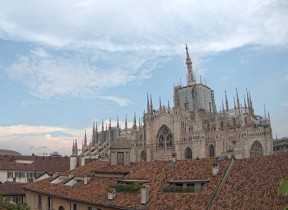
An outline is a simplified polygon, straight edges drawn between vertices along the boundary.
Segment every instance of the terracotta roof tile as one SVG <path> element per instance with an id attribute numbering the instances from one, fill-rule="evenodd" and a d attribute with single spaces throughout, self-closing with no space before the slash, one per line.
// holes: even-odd
<path id="1" fill-rule="evenodd" d="M 212 209 L 262 209 L 282 209 L 288 202 L 288 197 L 277 195 L 277 189 L 282 178 L 288 180 L 288 153 L 284 153 L 284 154 L 237 160 L 230 175 L 227 180 L 227 181 L 220 192 L 217 196 L 212 205 Z"/>

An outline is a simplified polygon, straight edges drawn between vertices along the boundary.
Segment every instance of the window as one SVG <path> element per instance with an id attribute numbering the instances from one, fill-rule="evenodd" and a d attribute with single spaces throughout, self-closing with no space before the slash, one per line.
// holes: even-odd
<path id="1" fill-rule="evenodd" d="M 163 149 L 172 148 L 173 144 L 173 142 L 172 135 L 170 130 L 167 126 L 163 125 L 160 129 L 157 136 L 158 136 L 158 149 Z"/>
<path id="2" fill-rule="evenodd" d="M 140 157 L 140 161 L 146 161 L 146 152 L 143 150 L 141 153 Z"/>
<path id="3" fill-rule="evenodd" d="M 188 147 L 186 148 L 184 154 L 185 152 L 185 159 L 192 159 L 192 150 Z"/>
<path id="4" fill-rule="evenodd" d="M 46 210 L 52 210 L 52 198 L 51 197 L 47 197 L 46 202 Z"/>
<path id="5" fill-rule="evenodd" d="M 189 180 L 174 180 L 170 181 L 163 189 L 163 192 L 170 193 L 172 192 L 177 193 L 199 193 L 202 191 L 209 181 L 209 179 L 193 179 Z"/>
<path id="6" fill-rule="evenodd" d="M 255 141 L 251 147 L 250 152 L 250 157 L 258 157 L 263 155 L 263 148 L 259 141 Z"/>
<path id="7" fill-rule="evenodd" d="M 19 177 L 21 178 L 25 178 L 25 172 L 19 172 Z"/>
<path id="8" fill-rule="evenodd" d="M 42 209 L 42 196 L 40 195 L 38 195 L 38 209 Z"/>
<path id="9" fill-rule="evenodd" d="M 36 198 L 38 198 L 36 193 L 35 195 L 34 193 L 34 208 L 36 208 L 37 210 L 38 204 L 38 199 Z"/>
<path id="10" fill-rule="evenodd" d="M 79 204 L 71 203 L 70 204 L 70 210 L 79 210 Z"/>
<path id="11" fill-rule="evenodd" d="M 214 157 L 215 156 L 214 151 L 214 146 L 212 145 L 210 145 L 209 150 L 209 157 Z"/>
<path id="12" fill-rule="evenodd" d="M 7 177 L 8 178 L 13 178 L 13 172 L 8 172 Z"/>
<path id="13" fill-rule="evenodd" d="M 117 164 L 119 165 L 123 165 L 124 163 L 124 152 L 117 152 Z"/>
<path id="14" fill-rule="evenodd" d="M 15 177 L 19 178 L 19 172 L 15 172 Z"/>

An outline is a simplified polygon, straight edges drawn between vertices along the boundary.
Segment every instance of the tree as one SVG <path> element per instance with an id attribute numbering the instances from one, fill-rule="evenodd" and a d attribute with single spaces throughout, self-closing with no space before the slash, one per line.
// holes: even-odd
<path id="1" fill-rule="evenodd" d="M 3 195 L 5 194 L 1 193 L 0 194 L 0 209 L 3 210 L 29 210 L 29 208 L 26 203 L 22 203 L 14 204 L 16 203 L 11 203 L 9 198 Z"/>
<path id="2" fill-rule="evenodd" d="M 278 188 L 278 192 L 279 196 L 281 194 L 285 196 L 287 196 L 288 194 L 288 181 L 283 179 L 280 181 L 280 183 Z M 287 206 L 283 209 L 288 210 L 288 206 Z"/>

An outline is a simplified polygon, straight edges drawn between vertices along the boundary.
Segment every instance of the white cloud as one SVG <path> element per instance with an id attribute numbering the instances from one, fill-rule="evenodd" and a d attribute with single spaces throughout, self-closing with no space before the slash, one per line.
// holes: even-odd
<path id="1" fill-rule="evenodd" d="M 285 75 L 285 79 L 288 80 L 288 75 Z"/>
<path id="2" fill-rule="evenodd" d="M 150 0 L 139 2 L 128 0 L 117 2 L 111 0 L 103 1 L 89 1 L 63 0 L 60 4 L 57 0 L 28 2 L 3 0 L 0 10 L 0 38 L 15 41 L 29 42 L 41 46 L 28 54 L 20 56 L 18 61 L 11 65 L 8 69 L 10 76 L 22 82 L 28 87 L 31 94 L 40 99 L 49 99 L 55 97 L 93 97 L 102 96 L 102 88 L 117 87 L 150 77 L 150 72 L 173 55 L 184 55 L 184 41 L 188 43 L 190 52 L 195 57 L 229 50 L 247 45 L 266 46 L 288 46 L 288 1 L 275 0 L 236 1 L 191 1 L 187 0 L 177 1 L 154 1 Z M 122 105 L 127 105 L 127 100 L 119 100 L 119 96 L 106 96 L 106 98 Z M 206 72 L 199 72 L 203 77 Z"/>
<path id="3" fill-rule="evenodd" d="M 288 102 L 284 102 L 283 101 L 282 106 L 288 106 Z"/>
<path id="4" fill-rule="evenodd" d="M 132 103 L 129 99 L 125 98 L 121 98 L 116 96 L 100 96 L 97 98 L 101 98 L 103 99 L 112 101 L 116 103 L 120 106 L 126 106 Z"/>
<path id="5" fill-rule="evenodd" d="M 103 88 L 122 86 L 128 83 L 148 78 L 151 70 L 155 68 L 161 60 L 156 61 L 156 58 L 147 56 L 144 58 L 130 54 L 126 54 L 126 58 L 122 59 L 121 63 L 117 63 L 119 54 L 99 55 L 97 60 L 94 61 L 92 57 L 86 58 L 82 58 L 85 56 L 72 54 L 65 57 L 59 57 L 49 54 L 41 48 L 33 50 L 27 55 L 19 57 L 18 61 L 7 68 L 7 71 L 12 78 L 22 82 L 28 87 L 31 94 L 36 97 L 42 99 L 49 99 L 55 97 L 94 97 L 99 96 Z M 118 103 L 119 105 L 124 106 L 128 104 L 130 100 L 118 98 L 118 97 L 106 96 L 106 99 L 111 100 Z M 111 61 L 107 61 L 105 60 L 111 59 Z M 101 63 L 98 65 L 94 63 Z"/>
<path id="6" fill-rule="evenodd" d="M 105 1 L 63 1 L 34 1 L 29 3 L 20 1 L 16 2 L 7 0 L 2 3 L 0 11 L 0 37 L 5 39 L 27 41 L 45 44 L 50 46 L 70 48 L 90 48 L 110 51 L 154 51 L 163 53 L 177 49 L 185 42 L 193 46 L 192 49 L 196 51 L 213 51 L 218 52 L 249 44 L 264 45 L 287 45 L 288 17 L 287 10 L 288 6 L 286 1 L 277 0 L 233 1 L 220 0 L 216 2 L 207 0 L 201 1 L 154 1 L 150 0 L 137 3 L 131 0 L 126 0 L 119 2 L 109 0 Z"/>
<path id="7" fill-rule="evenodd" d="M 46 153 L 50 154 L 54 151 L 58 151 L 61 155 L 70 155 L 72 146 L 72 139 L 83 139 L 84 129 L 76 130 L 59 127 L 42 126 L 24 125 L 12 125 L 10 126 L 0 126 L 0 147 L 17 151 L 23 154 L 30 155 L 33 153 Z M 22 143 L 25 142 L 25 144 Z"/>

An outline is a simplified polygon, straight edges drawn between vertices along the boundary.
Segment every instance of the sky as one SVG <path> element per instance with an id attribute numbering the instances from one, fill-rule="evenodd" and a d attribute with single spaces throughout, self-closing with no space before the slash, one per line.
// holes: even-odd
<path id="1" fill-rule="evenodd" d="M 71 155 L 73 139 L 77 139 L 78 144 L 82 143 L 86 129 L 89 141 L 91 137 L 93 122 L 97 122 L 99 129 L 103 120 L 105 124 L 111 119 L 114 126 L 118 117 L 123 129 L 126 115 L 130 126 L 136 112 L 137 122 L 146 108 L 147 93 L 152 95 L 154 108 L 159 106 L 160 97 L 162 105 L 173 104 L 173 86 L 181 83 L 186 85 L 185 43 L 187 43 L 197 81 L 205 83 L 214 90 L 217 109 L 221 106 L 226 91 L 232 109 L 237 88 L 241 100 L 248 89 L 251 93 L 255 114 L 264 115 L 264 105 L 271 119 L 274 138 L 288 137 L 288 0 L 244 0 L 240 1 L 184 0 L 148 0 L 144 1 L 124 0 L 119 1 L 73 0 L 33 0 L 29 1 L 13 0 L 0 0 L 0 148 L 14 150 L 26 155 L 34 154 L 38 155 L 49 154 L 56 151 L 63 155 Z"/>

